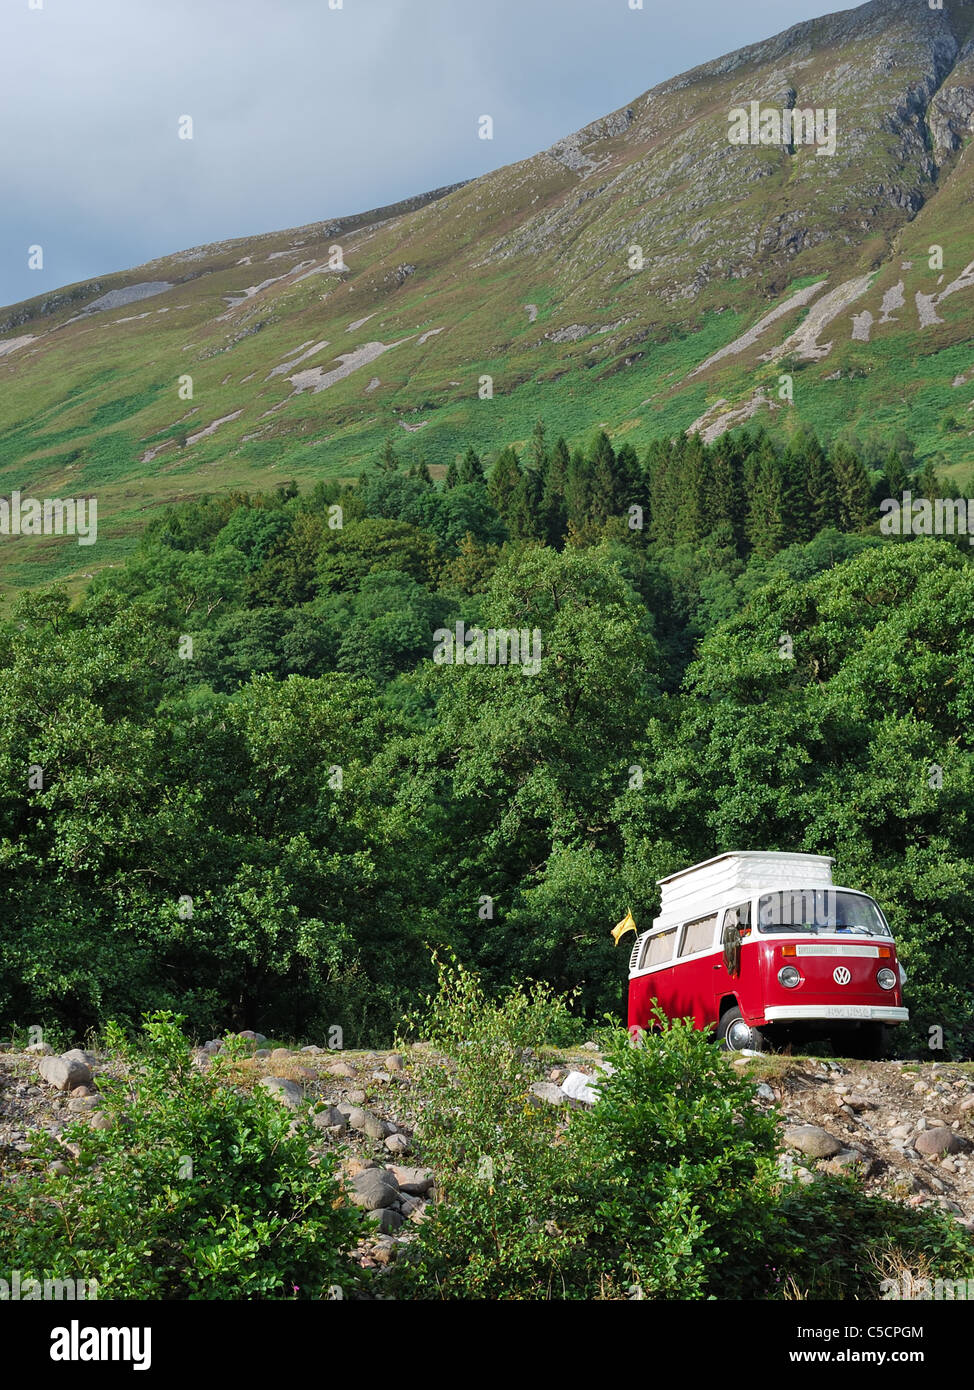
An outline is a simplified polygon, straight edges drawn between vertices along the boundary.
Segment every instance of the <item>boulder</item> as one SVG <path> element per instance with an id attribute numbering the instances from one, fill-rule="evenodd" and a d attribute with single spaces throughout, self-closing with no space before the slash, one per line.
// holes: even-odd
<path id="1" fill-rule="evenodd" d="M 41 1057 L 39 1064 L 40 1075 L 47 1084 L 60 1091 L 71 1091 L 80 1086 L 88 1086 L 92 1080 L 91 1068 L 85 1061 L 66 1056 L 58 1057 L 45 1055 Z"/>
<path id="2" fill-rule="evenodd" d="M 368 1211 L 378 1210 L 391 1206 L 398 1197 L 399 1187 L 393 1174 L 386 1169 L 372 1168 L 362 1172 L 352 1179 L 349 1196 L 352 1202 Z"/>
<path id="3" fill-rule="evenodd" d="M 582 1072 L 572 1070 L 561 1084 L 560 1089 L 562 1097 L 591 1104 L 597 1100 L 597 1082 Z"/>
<path id="4" fill-rule="evenodd" d="M 783 1136 L 786 1145 L 812 1158 L 820 1159 L 833 1157 L 843 1149 L 841 1143 L 820 1126 L 806 1124 L 786 1126 Z"/>
<path id="5" fill-rule="evenodd" d="M 939 1156 L 963 1152 L 970 1147 L 970 1142 L 946 1127 L 927 1128 L 916 1136 L 914 1147 L 920 1154 Z"/>
<path id="6" fill-rule="evenodd" d="M 304 1094 L 301 1086 L 290 1080 L 266 1075 L 259 1080 L 258 1085 L 267 1091 L 282 1103 L 293 1109 L 299 1108 L 304 1099 Z"/>
<path id="7" fill-rule="evenodd" d="M 94 1053 L 88 1051 L 84 1051 L 76 1048 L 68 1051 L 63 1054 L 64 1059 L 81 1063 L 93 1069 L 96 1064 L 96 1058 Z"/>
<path id="8" fill-rule="evenodd" d="M 398 1183 L 400 1191 L 411 1196 L 424 1196 L 430 1191 L 434 1184 L 434 1175 L 431 1169 L 418 1167 L 405 1167 L 391 1164 L 388 1169 L 395 1177 Z"/>
<path id="9" fill-rule="evenodd" d="M 381 1234 L 391 1235 L 398 1231 L 403 1224 L 404 1218 L 400 1213 L 390 1207 L 379 1209 L 372 1209 L 367 1211 L 367 1219 L 375 1224 Z"/>

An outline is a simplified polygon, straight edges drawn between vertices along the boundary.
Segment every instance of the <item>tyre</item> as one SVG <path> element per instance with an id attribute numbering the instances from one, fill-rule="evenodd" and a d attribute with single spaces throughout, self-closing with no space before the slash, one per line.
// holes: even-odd
<path id="1" fill-rule="evenodd" d="M 767 1051 L 767 1043 L 763 1033 L 758 1029 L 746 1023 L 739 1009 L 735 1005 L 722 1015 L 718 1024 L 717 1035 L 718 1044 L 724 1051 L 740 1051 L 746 1049 L 756 1052 Z"/>

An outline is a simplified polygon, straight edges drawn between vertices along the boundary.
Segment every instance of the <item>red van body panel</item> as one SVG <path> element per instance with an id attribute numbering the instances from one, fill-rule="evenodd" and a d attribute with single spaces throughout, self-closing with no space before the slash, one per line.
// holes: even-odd
<path id="1" fill-rule="evenodd" d="M 871 1021 L 876 1010 L 903 1009 L 903 999 L 895 945 L 893 939 L 789 936 L 763 937 L 753 932 L 741 945 L 739 974 L 732 976 L 725 967 L 722 949 L 634 975 L 630 980 L 628 1018 L 630 1028 L 649 1028 L 656 1001 L 669 1019 L 690 1017 L 699 1029 L 718 1022 L 722 1001 L 733 998 L 747 1023 L 759 1027 L 778 1022 Z M 797 966 L 803 978 L 797 986 L 789 989 L 778 981 L 778 973 L 785 965 Z M 898 978 L 894 989 L 882 989 L 875 979 L 880 968 L 890 968 Z M 836 971 L 849 973 L 849 981 L 842 985 L 835 977 Z"/>

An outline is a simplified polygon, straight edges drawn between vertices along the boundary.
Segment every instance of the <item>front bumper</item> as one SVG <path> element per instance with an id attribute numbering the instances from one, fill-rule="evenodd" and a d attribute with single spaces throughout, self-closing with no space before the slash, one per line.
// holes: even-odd
<path id="1" fill-rule="evenodd" d="M 765 1008 L 764 1014 L 766 1023 L 789 1021 L 830 1021 L 837 1020 L 897 1023 L 909 1021 L 909 1011 L 906 1007 L 854 1005 L 783 1005 Z"/>

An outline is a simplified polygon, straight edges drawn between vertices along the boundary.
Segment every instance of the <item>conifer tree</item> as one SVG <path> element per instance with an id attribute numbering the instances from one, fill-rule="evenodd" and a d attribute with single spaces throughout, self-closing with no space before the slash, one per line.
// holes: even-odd
<path id="1" fill-rule="evenodd" d="M 565 498 L 568 472 L 570 465 L 570 455 L 565 437 L 559 437 L 549 458 L 541 502 L 541 508 L 544 525 L 544 535 L 548 544 L 560 548 L 563 541 L 568 518 Z"/>
<path id="2" fill-rule="evenodd" d="M 749 507 L 746 528 L 747 539 L 754 553 L 762 558 L 768 558 L 781 549 L 786 542 L 787 531 L 785 478 L 781 461 L 770 439 L 765 434 L 745 463 Z"/>
<path id="3" fill-rule="evenodd" d="M 591 471 L 589 463 L 581 451 L 577 449 L 572 452 L 566 478 L 565 499 L 568 522 L 578 530 L 584 527 L 588 519 L 591 496 Z"/>
<path id="4" fill-rule="evenodd" d="M 676 544 L 699 543 L 708 532 L 707 501 L 707 463 L 706 448 L 699 434 L 695 433 L 688 438 L 683 446 L 677 472 L 677 511 L 675 533 Z"/>
<path id="5" fill-rule="evenodd" d="M 867 472 L 859 456 L 845 443 L 841 441 L 833 446 L 830 457 L 835 484 L 835 492 L 840 530 L 852 532 L 863 530 L 876 520 L 877 516 L 872 503 L 872 486 Z"/>
<path id="6" fill-rule="evenodd" d="M 884 464 L 882 485 L 884 497 L 902 499 L 903 492 L 907 489 L 909 482 L 909 477 L 900 452 L 893 447 L 887 454 Z"/>
<path id="7" fill-rule="evenodd" d="M 458 466 L 457 475 L 459 484 L 464 485 L 484 481 L 484 471 L 482 463 L 479 457 L 472 447 L 468 447 Z"/>
<path id="8" fill-rule="evenodd" d="M 446 472 L 444 484 L 444 490 L 450 490 L 459 484 L 459 470 L 455 459 L 451 459 Z"/>
<path id="9" fill-rule="evenodd" d="M 500 454 L 491 471 L 487 486 L 489 501 L 507 525 L 511 514 L 512 501 L 521 481 L 521 470 L 517 456 L 513 448 L 507 447 Z"/>
<path id="10" fill-rule="evenodd" d="M 618 483 L 615 452 L 608 436 L 604 431 L 600 431 L 595 440 L 590 460 L 591 490 L 588 509 L 589 517 L 597 523 L 603 523 L 610 517 L 618 515 L 622 509 L 622 500 Z"/>

